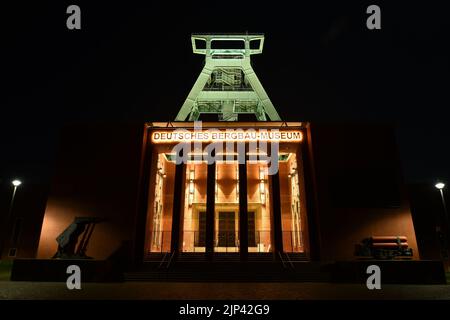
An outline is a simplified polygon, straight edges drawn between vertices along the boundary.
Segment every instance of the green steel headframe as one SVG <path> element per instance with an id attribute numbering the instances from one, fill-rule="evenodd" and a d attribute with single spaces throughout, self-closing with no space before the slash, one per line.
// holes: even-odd
<path id="1" fill-rule="evenodd" d="M 201 114 L 217 114 L 220 121 L 238 121 L 238 114 L 254 114 L 258 121 L 281 121 L 280 117 L 255 73 L 251 65 L 250 55 L 261 54 L 264 42 L 264 34 L 215 35 L 201 34 L 192 34 L 191 39 L 194 54 L 205 54 L 205 65 L 174 121 L 193 121 L 198 120 Z"/>

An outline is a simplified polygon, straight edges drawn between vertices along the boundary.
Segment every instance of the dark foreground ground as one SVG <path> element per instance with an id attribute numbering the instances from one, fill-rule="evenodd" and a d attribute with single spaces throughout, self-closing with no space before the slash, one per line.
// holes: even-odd
<path id="1" fill-rule="evenodd" d="M 129 299 L 133 300 L 148 299 L 174 300 L 184 299 L 195 300 L 224 299 L 243 300 L 250 299 L 287 300 L 291 299 L 302 300 L 341 300 L 396 299 L 404 300 L 418 299 L 432 300 L 439 299 L 450 300 L 450 285 L 384 285 L 381 290 L 368 290 L 364 285 L 321 283 L 178 283 L 148 282 L 102 283 L 84 283 L 81 290 L 67 290 L 65 283 L 23 282 L 0 281 L 0 299 L 60 299 L 64 300 L 73 299 Z"/>
<path id="2" fill-rule="evenodd" d="M 307 283 L 197 283 L 153 282 L 96 283 L 84 283 L 81 290 L 68 290 L 64 282 L 17 282 L 9 281 L 10 265 L 3 262 L 0 266 L 0 299 L 21 299 L 64 300 L 78 299 L 87 300 L 93 299 L 110 300 L 168 300 L 208 300 L 212 299 L 251 300 L 259 299 L 270 300 L 360 300 L 380 299 L 395 300 L 437 300 L 450 300 L 450 285 L 382 285 L 381 290 L 368 290 L 364 284 Z"/>

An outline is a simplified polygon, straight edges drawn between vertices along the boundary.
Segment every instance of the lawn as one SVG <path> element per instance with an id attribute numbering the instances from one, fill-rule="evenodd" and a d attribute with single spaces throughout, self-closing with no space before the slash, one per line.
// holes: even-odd
<path id="1" fill-rule="evenodd" d="M 10 278 L 10 273 L 12 264 L 12 260 L 0 260 L 0 281 L 8 281 Z"/>

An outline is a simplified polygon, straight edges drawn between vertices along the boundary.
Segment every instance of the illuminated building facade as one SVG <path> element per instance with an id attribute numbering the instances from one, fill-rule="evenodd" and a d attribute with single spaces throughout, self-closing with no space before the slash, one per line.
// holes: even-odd
<path id="1" fill-rule="evenodd" d="M 56 238 L 77 216 L 92 216 L 106 218 L 105 222 L 98 225 L 87 250 L 88 255 L 101 260 L 115 255 L 119 248 L 125 248 L 126 258 L 134 266 L 157 259 L 157 266 L 168 265 L 179 258 L 200 257 L 213 261 L 218 257 L 230 256 L 243 262 L 249 260 L 296 261 L 355 261 L 355 245 L 369 236 L 402 236 L 413 251 L 412 260 L 420 260 L 411 212 L 401 177 L 393 129 L 389 126 L 361 124 L 320 124 L 304 122 L 282 121 L 251 66 L 250 57 L 263 51 L 264 35 L 192 35 L 193 52 L 205 55 L 205 65 L 174 121 L 131 124 L 84 125 L 67 128 L 63 135 L 58 164 L 43 221 L 36 258 L 49 259 L 57 250 Z M 217 117 L 215 121 L 199 121 L 212 115 Z M 254 121 L 242 121 L 252 115 Z"/>
<path id="2" fill-rule="evenodd" d="M 175 251 L 196 253 L 207 252 L 238 253 L 271 253 L 275 250 L 289 252 L 306 253 L 308 245 L 304 244 L 307 236 L 307 214 L 304 187 L 302 143 L 305 129 L 301 123 L 266 122 L 262 123 L 208 122 L 201 131 L 195 132 L 194 123 L 189 122 L 170 123 L 171 130 L 167 129 L 167 123 L 148 123 L 148 133 L 151 147 L 150 186 L 147 209 L 147 225 L 146 252 L 171 252 Z M 182 163 L 176 164 L 174 146 L 182 141 L 173 137 L 180 136 L 189 136 L 186 149 L 181 151 L 190 150 Z M 215 143 L 215 157 L 208 162 L 208 147 Z M 265 141 L 258 139 L 252 140 L 244 138 L 265 136 Z M 203 138 L 194 140 L 190 139 L 194 134 Z M 246 154 L 239 161 L 239 151 Z M 181 128 L 184 133 L 176 134 Z M 213 143 L 211 137 L 217 137 Z"/>

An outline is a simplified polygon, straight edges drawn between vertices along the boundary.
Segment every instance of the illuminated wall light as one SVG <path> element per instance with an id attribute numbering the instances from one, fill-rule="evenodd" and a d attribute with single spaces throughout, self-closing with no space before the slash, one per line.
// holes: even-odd
<path id="1" fill-rule="evenodd" d="M 194 199 L 195 185 L 194 187 L 195 172 L 194 170 L 190 170 L 189 175 L 189 205 L 192 205 L 193 201 L 194 203 Z"/>
<path id="2" fill-rule="evenodd" d="M 207 156 L 208 154 L 209 153 L 203 152 L 188 152 L 188 156 Z"/>
<path id="3" fill-rule="evenodd" d="M 297 168 L 293 167 L 295 168 L 290 169 L 292 170 L 288 175 L 289 178 L 294 178 L 297 173 Z"/>
<path id="4" fill-rule="evenodd" d="M 259 188 L 260 193 L 261 203 L 264 205 L 266 201 L 265 192 L 265 173 L 263 168 L 260 168 L 259 174 L 260 182 Z"/>
<path id="5" fill-rule="evenodd" d="M 238 155 L 238 153 L 236 152 L 218 152 L 217 151 L 216 156 L 221 156 L 234 155 Z M 207 153 L 203 153 L 206 155 L 207 155 Z"/>
<path id="6" fill-rule="evenodd" d="M 260 180 L 264 180 L 265 178 L 265 173 L 263 168 L 260 168 L 259 173 L 259 178 Z"/>
<path id="7" fill-rule="evenodd" d="M 250 156 L 255 156 L 259 155 L 268 156 L 268 153 L 266 152 L 247 152 L 246 154 Z"/>
<path id="8" fill-rule="evenodd" d="M 265 184 L 264 180 L 261 180 L 260 185 L 260 193 L 261 203 L 264 205 L 266 201 L 265 194 Z"/>
<path id="9" fill-rule="evenodd" d="M 168 175 L 163 172 L 163 168 L 159 167 L 157 172 L 160 177 L 164 178 L 168 177 L 166 176 Z"/>

